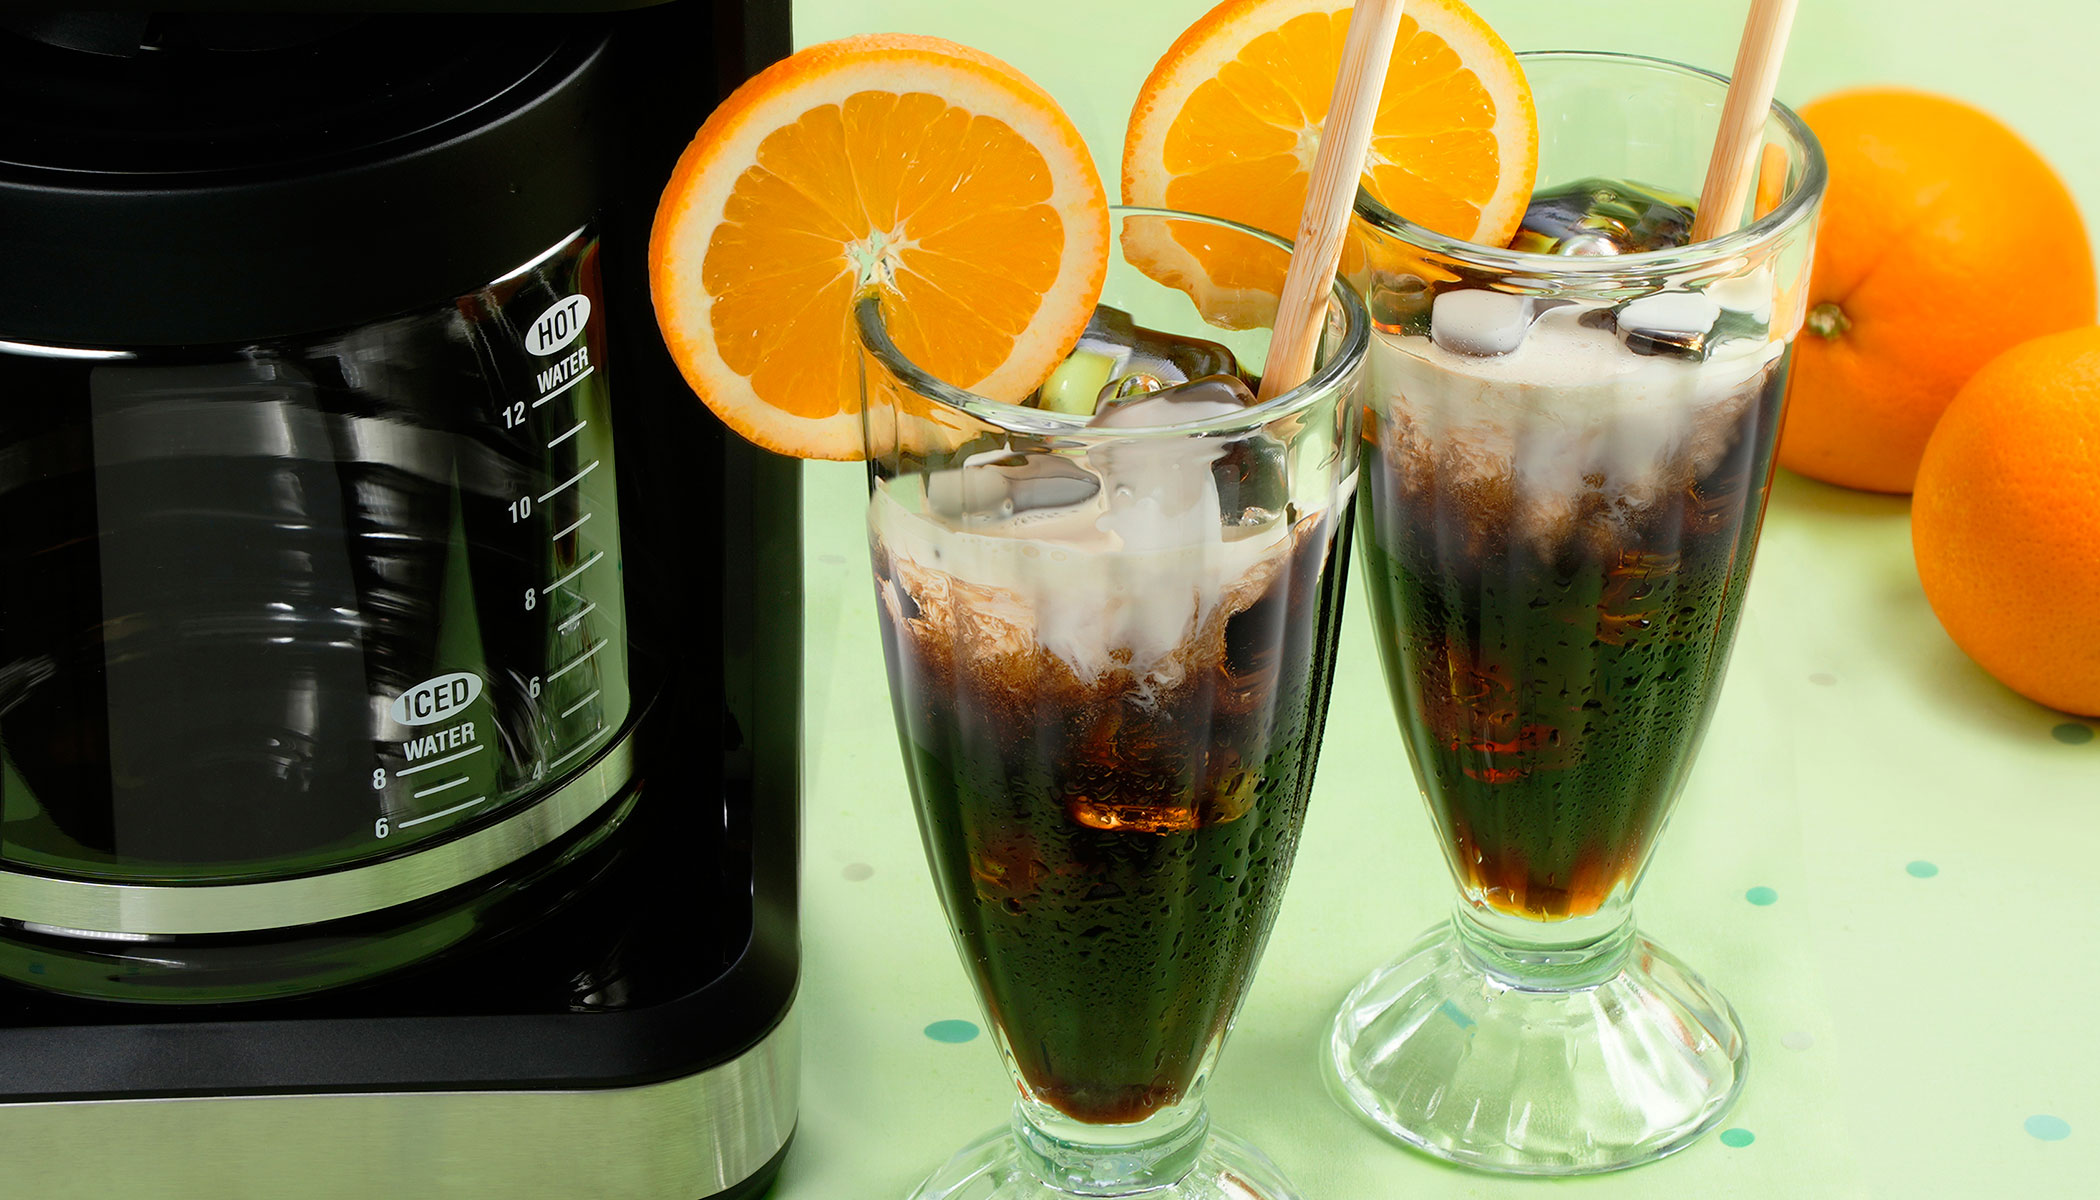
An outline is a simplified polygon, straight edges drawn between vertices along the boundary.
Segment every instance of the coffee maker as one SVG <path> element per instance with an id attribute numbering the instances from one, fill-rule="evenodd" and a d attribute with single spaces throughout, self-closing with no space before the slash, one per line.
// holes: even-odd
<path id="1" fill-rule="evenodd" d="M 784 2 L 508 5 L 599 11 L 363 15 L 318 2 L 260 16 L 178 11 L 0 15 L 0 1131 L 16 1147 L 10 1187 L 38 1195 L 749 1197 L 770 1185 L 795 1127 L 800 630 L 797 469 L 730 436 L 688 393 L 653 330 L 644 257 L 654 197 L 687 139 L 732 86 L 790 50 Z"/>

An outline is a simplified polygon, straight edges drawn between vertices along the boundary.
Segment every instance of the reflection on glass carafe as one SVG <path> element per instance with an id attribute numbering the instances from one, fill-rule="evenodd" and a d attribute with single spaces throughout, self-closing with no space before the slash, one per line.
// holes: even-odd
<path id="1" fill-rule="evenodd" d="M 594 239 L 580 233 L 524 270 L 456 301 L 319 336 L 238 347 L 46 359 L 17 372 L 0 431 L 0 556 L 27 569 L 0 597 L 0 854 L 21 866 L 99 879 L 190 881 L 296 874 L 384 856 L 483 821 L 540 793 L 603 746 L 628 716 L 617 513 Z"/>

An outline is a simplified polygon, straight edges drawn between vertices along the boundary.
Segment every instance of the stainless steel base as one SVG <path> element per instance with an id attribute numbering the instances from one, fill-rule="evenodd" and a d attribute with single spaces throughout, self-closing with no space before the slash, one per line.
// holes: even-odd
<path id="1" fill-rule="evenodd" d="M 602 1089 L 225 1096 L 0 1104 L 0 1144 L 34 1152 L 8 1155 L 4 1193 L 29 1197 L 123 1197 L 127 1200 L 388 1200 L 395 1197 L 524 1200 L 700 1200 L 734 1193 L 779 1154 L 794 1130 L 799 1064 L 798 1018 L 792 1008 L 775 1029 L 743 1055 L 697 1074 L 639 1086 Z"/>

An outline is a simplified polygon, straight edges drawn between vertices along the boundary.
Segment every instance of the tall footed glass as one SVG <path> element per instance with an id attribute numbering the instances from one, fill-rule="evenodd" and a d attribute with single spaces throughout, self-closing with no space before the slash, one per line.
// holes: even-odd
<path id="1" fill-rule="evenodd" d="M 1681 1149 L 1721 1119 L 1744 1083 L 1743 1030 L 1725 998 L 1633 928 L 1631 899 L 1690 770 L 1722 684 L 1764 511 L 1792 342 L 1800 327 L 1824 167 L 1811 133 L 1777 105 L 1766 124 L 1763 168 L 1739 232 L 1680 248 L 1718 123 L 1726 81 L 1677 64 L 1610 54 L 1521 55 L 1541 119 L 1540 174 L 1522 251 L 1452 243 L 1403 220 L 1365 196 L 1356 207 L 1367 263 L 1360 278 L 1373 318 L 1359 516 L 1366 594 L 1406 748 L 1460 893 L 1454 918 L 1364 981 L 1342 1004 L 1326 1056 L 1341 1093 L 1378 1126 L 1429 1153 L 1474 1167 L 1524 1174 L 1575 1174 L 1628 1167 Z"/>
<path id="2" fill-rule="evenodd" d="M 1259 371 L 1269 331 L 1210 326 L 1185 295 L 1130 264 L 1176 279 L 1170 262 L 1213 254 L 1238 265 L 1242 301 L 1280 288 L 1288 248 L 1266 235 L 1207 218 L 1118 208 L 1107 289 L 1086 340 L 1043 390 L 1051 409 L 996 403 L 927 376 L 904 348 L 942 330 L 886 321 L 875 300 L 859 306 L 871 488 L 869 531 L 893 707 L 928 860 L 955 939 L 1019 1095 L 1009 1124 L 967 1148 L 914 1193 L 925 1200 L 1015 1200 L 1142 1195 L 1150 1200 L 1292 1200 L 1297 1194 L 1258 1151 L 1209 1127 L 1201 1096 L 1270 928 L 1293 858 L 1323 724 L 1345 573 L 1359 412 L 1354 401 L 1369 330 L 1360 299 L 1338 284 L 1316 373 L 1308 383 L 1258 407 L 1225 376 Z M 1187 374 L 1209 381 L 1146 394 Z"/>

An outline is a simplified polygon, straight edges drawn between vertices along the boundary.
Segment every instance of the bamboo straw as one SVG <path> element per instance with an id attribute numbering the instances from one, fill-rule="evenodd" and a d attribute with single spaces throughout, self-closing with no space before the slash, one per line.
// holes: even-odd
<path id="1" fill-rule="evenodd" d="M 1304 382 L 1310 374 L 1379 101 L 1402 14 L 1402 0 L 1356 0 L 1345 38 L 1340 67 L 1312 169 L 1309 186 L 1281 296 L 1259 395 L 1264 402 Z"/>
<path id="2" fill-rule="evenodd" d="M 1773 98 L 1798 0 L 1753 0 L 1724 104 L 1721 122 L 1691 231 L 1692 242 L 1703 241 L 1737 229 L 1749 186 L 1757 173 L 1761 138 Z"/>

